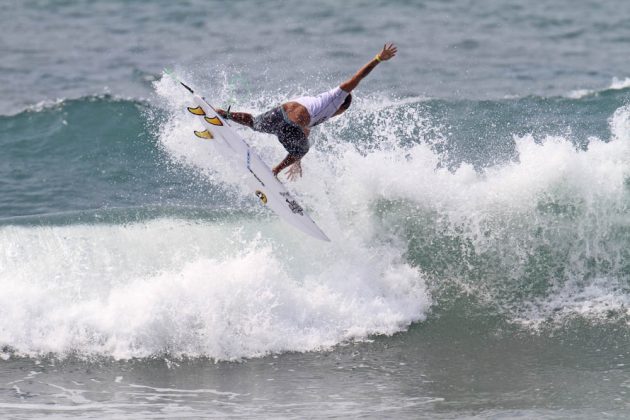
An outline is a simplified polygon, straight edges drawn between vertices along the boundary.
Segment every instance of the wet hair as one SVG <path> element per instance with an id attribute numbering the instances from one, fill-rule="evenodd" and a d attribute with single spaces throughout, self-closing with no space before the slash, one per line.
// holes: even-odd
<path id="1" fill-rule="evenodd" d="M 344 111 L 348 109 L 350 107 L 352 100 L 352 95 L 350 92 L 347 97 L 345 99 L 343 103 L 339 108 L 339 109 Z"/>

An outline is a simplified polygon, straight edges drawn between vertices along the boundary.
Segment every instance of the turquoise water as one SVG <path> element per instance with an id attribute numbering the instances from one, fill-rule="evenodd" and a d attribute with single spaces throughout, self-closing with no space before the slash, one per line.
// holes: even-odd
<path id="1" fill-rule="evenodd" d="M 539 4 L 519 2 L 324 2 L 287 5 L 281 2 L 53 2 L 40 0 L 0 5 L 0 145 L 0 414 L 12 418 L 400 417 L 405 418 L 626 418 L 629 412 L 628 382 L 630 246 L 630 75 L 626 69 L 630 8 L 623 1 Z M 191 135 L 198 122 L 184 110 L 191 98 L 160 71 L 167 66 L 217 104 L 258 113 L 299 94 L 316 93 L 340 82 L 376 53 L 385 40 L 397 42 L 400 56 L 379 66 L 359 88 L 349 112 L 313 131 L 314 145 L 304 161 L 304 177 L 289 186 L 333 242 L 325 245 L 302 235 L 260 205 L 210 145 Z M 239 131 L 270 165 L 284 156 L 275 138 L 243 129 Z"/>

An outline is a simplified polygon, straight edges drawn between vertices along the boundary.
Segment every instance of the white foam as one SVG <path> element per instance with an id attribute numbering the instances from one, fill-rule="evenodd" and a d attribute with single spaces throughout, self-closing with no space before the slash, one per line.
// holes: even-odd
<path id="1" fill-rule="evenodd" d="M 425 289 L 417 271 L 400 261 L 397 251 L 386 247 L 347 249 L 341 243 L 332 249 L 311 244 L 302 247 L 299 240 L 279 247 L 258 239 L 257 224 L 243 222 L 218 224 L 193 223 L 166 219 L 147 223 L 122 226 L 75 226 L 46 228 L 5 227 L 0 230 L 3 269 L 0 278 L 0 343 L 31 355 L 51 352 L 62 355 L 71 352 L 112 356 L 118 358 L 143 357 L 166 352 L 173 355 L 208 356 L 219 359 L 260 356 L 271 352 L 302 351 L 326 348 L 346 340 L 366 338 L 370 334 L 390 334 L 405 328 L 411 322 L 422 319 L 429 303 Z M 282 224 L 272 223 L 266 227 L 269 235 L 283 237 L 290 234 Z"/>
<path id="2" fill-rule="evenodd" d="M 589 265 L 594 261 L 603 261 L 616 276 L 621 276 L 628 239 L 614 234 L 630 223 L 627 217 L 629 201 L 627 181 L 630 177 L 630 106 L 618 108 L 609 121 L 611 140 L 606 142 L 592 137 L 587 150 L 578 149 L 566 138 L 549 136 L 538 143 L 530 134 L 516 139 L 518 160 L 490 168 L 479 174 L 466 164 L 452 172 L 445 169 L 435 169 L 439 158 L 423 144 L 407 148 L 399 147 L 390 140 L 379 150 L 372 150 L 365 156 L 346 144 L 337 147 L 334 165 L 337 184 L 329 195 L 335 195 L 337 204 L 349 199 L 361 207 L 353 215 L 376 230 L 375 221 L 370 222 L 363 216 L 370 213 L 369 207 L 376 199 L 400 200 L 417 209 L 417 214 L 434 214 L 426 233 L 441 241 L 441 235 L 451 235 L 471 244 L 473 254 L 480 259 L 486 253 L 498 261 L 493 274 L 498 279 L 481 281 L 453 278 L 440 280 L 449 283 L 462 281 L 461 289 L 471 291 L 490 305 L 496 306 L 515 322 L 523 322 L 522 309 L 533 303 L 539 312 L 528 312 L 530 320 L 552 317 L 560 320 L 564 315 L 555 310 L 561 301 L 571 314 L 582 316 L 584 304 L 593 311 L 585 316 L 598 317 L 609 308 L 599 302 L 608 300 L 618 278 L 609 279 L 607 288 L 596 286 Z M 526 276 L 526 265 L 531 255 L 541 248 L 550 248 L 566 258 L 561 290 L 552 287 L 546 297 L 540 299 L 533 297 L 514 303 L 513 294 L 522 292 L 514 288 L 511 296 L 501 294 L 512 289 L 510 285 L 494 283 L 503 278 L 507 281 L 522 281 Z M 548 203 L 575 209 L 573 215 L 545 214 L 544 206 Z M 387 228 L 405 226 L 406 213 L 397 220 L 392 216 Z M 623 305 L 625 300 L 616 295 L 613 306 Z M 467 277 L 466 261 L 461 261 L 463 275 Z M 549 278 L 551 285 L 557 280 Z M 326 166 L 319 168 L 326 173 Z"/>
<path id="3" fill-rule="evenodd" d="M 571 99 L 580 99 L 596 93 L 597 91 L 589 89 L 578 89 L 571 91 L 565 96 Z"/>
<path id="4" fill-rule="evenodd" d="M 623 79 L 613 77 L 611 83 L 606 90 L 621 90 L 630 87 L 630 78 L 627 77 Z M 595 94 L 599 92 L 598 90 L 584 89 L 578 89 L 570 92 L 567 96 L 572 99 L 578 99 Z"/>
<path id="5" fill-rule="evenodd" d="M 630 78 L 627 77 L 623 79 L 620 79 L 616 77 L 614 77 L 611 84 L 610 89 L 617 90 L 625 89 L 626 88 L 630 87 Z"/>
<path id="6" fill-rule="evenodd" d="M 534 329 L 563 322 L 568 318 L 579 316 L 589 320 L 599 322 L 609 320 L 612 314 L 619 316 L 630 316 L 630 300 L 624 288 L 617 279 L 603 278 L 598 278 L 583 287 L 578 287 L 574 282 L 570 282 L 558 288 L 546 298 L 541 298 L 523 305 L 521 312 L 513 321 Z"/>

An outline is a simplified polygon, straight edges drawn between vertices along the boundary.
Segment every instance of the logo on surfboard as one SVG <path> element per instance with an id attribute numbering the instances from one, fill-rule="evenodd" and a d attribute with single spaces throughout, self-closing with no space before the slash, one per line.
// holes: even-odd
<path id="1" fill-rule="evenodd" d="M 304 215 L 304 212 L 302 207 L 298 204 L 296 200 L 292 199 L 290 193 L 286 192 L 280 192 L 280 195 L 283 196 L 290 209 L 294 214 L 298 214 L 302 216 Z"/>
<path id="2" fill-rule="evenodd" d="M 260 199 L 263 204 L 266 204 L 267 202 L 267 198 L 265 194 L 261 191 L 260 190 L 256 190 L 255 195 Z"/>
<path id="3" fill-rule="evenodd" d="M 294 200 L 291 200 L 285 199 L 289 206 L 289 207 L 293 213 L 299 214 L 302 216 L 304 215 L 302 207 Z"/>

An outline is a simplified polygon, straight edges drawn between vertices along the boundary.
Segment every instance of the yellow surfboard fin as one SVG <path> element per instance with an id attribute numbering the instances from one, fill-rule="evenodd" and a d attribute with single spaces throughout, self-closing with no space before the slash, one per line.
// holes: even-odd
<path id="1" fill-rule="evenodd" d="M 209 139 L 207 140 L 213 139 L 213 135 L 208 131 L 210 130 L 205 130 L 203 131 L 194 131 L 194 134 L 198 137 L 204 139 Z"/>
<path id="2" fill-rule="evenodd" d="M 222 126 L 223 124 L 219 118 L 215 116 L 215 117 L 212 118 L 206 117 L 203 118 L 209 123 L 216 126 Z"/>
<path id="3" fill-rule="evenodd" d="M 196 115 L 202 116 L 206 115 L 204 110 L 200 107 L 199 106 L 194 108 L 191 107 L 187 107 L 188 111 L 193 114 Z"/>

